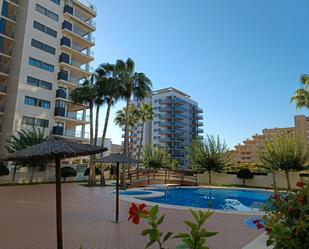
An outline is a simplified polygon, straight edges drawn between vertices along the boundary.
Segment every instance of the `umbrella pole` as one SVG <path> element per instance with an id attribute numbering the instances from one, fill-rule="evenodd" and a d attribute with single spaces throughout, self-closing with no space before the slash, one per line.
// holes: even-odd
<path id="1" fill-rule="evenodd" d="M 61 163 L 60 158 L 56 158 L 56 202 L 56 211 L 57 231 L 57 249 L 63 249 L 63 242 L 62 223 L 62 203 L 61 184 Z"/>
<path id="2" fill-rule="evenodd" d="M 119 162 L 117 162 L 116 173 L 116 217 L 115 222 L 118 223 L 119 221 Z"/>

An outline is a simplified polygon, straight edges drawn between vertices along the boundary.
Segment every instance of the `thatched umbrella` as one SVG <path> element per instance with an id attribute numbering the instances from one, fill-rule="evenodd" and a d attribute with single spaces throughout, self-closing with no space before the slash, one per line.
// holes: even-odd
<path id="1" fill-rule="evenodd" d="M 107 149 L 102 147 L 94 146 L 87 144 L 82 144 L 78 143 L 59 137 L 51 136 L 46 139 L 42 143 L 34 145 L 25 149 L 20 150 L 16 152 L 9 154 L 5 160 L 8 161 L 15 161 L 48 160 L 55 160 L 55 167 L 56 189 L 56 208 L 57 230 L 57 249 L 63 249 L 62 219 L 62 211 L 61 188 L 61 159 L 65 158 L 69 158 L 90 155 L 100 153 L 106 151 Z"/>
<path id="2" fill-rule="evenodd" d="M 119 164 L 121 163 L 125 164 L 123 163 L 131 164 L 138 163 L 138 160 L 135 159 L 124 155 L 119 153 L 115 153 L 117 154 L 112 154 L 108 156 L 102 158 L 98 160 L 98 162 L 103 163 L 117 163 L 116 172 L 116 214 L 115 223 L 119 223 Z"/>

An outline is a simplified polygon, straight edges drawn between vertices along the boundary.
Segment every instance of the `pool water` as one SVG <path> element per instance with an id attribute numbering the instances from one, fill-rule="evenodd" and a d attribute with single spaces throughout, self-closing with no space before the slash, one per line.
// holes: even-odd
<path id="1" fill-rule="evenodd" d="M 233 189 L 225 189 L 203 188 L 172 188 L 167 190 L 157 189 L 153 189 L 153 191 L 158 191 L 165 192 L 165 195 L 162 197 L 156 197 L 150 198 L 144 197 L 140 197 L 137 199 L 146 200 L 152 202 L 173 205 L 183 206 L 190 207 L 207 208 L 223 210 L 230 211 L 261 211 L 263 206 L 269 198 L 272 192 L 266 191 L 253 190 Z"/>

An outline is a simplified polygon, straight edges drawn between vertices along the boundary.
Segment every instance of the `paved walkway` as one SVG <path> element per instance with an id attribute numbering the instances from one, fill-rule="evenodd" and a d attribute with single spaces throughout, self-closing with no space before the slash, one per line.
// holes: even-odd
<path id="1" fill-rule="evenodd" d="M 88 188 L 75 184 L 63 184 L 63 220 L 65 249 L 79 249 L 80 244 L 85 249 L 143 249 L 146 241 L 139 235 L 145 224 L 137 226 L 127 221 L 127 215 L 129 207 L 129 203 L 121 201 L 120 217 L 123 222 L 119 224 L 110 223 L 114 218 L 114 197 L 109 192 L 110 188 Z M 0 208 L 1 212 L 0 225 L 0 249 L 56 249 L 55 224 L 55 196 L 54 185 L 45 185 L 20 186 L 12 187 L 0 187 Z M 248 217 L 247 215 L 229 214 L 221 214 L 217 213 L 212 216 L 206 224 L 208 230 L 220 232 L 218 235 L 209 239 L 209 245 L 211 249 L 240 249 L 258 236 L 261 232 L 246 228 L 243 224 L 243 220 Z M 178 231 L 184 231 L 183 219 L 191 219 L 187 211 L 161 208 L 159 212 L 167 214 L 165 224 L 161 227 L 165 230 Z M 173 249 L 177 240 L 168 245 Z"/>

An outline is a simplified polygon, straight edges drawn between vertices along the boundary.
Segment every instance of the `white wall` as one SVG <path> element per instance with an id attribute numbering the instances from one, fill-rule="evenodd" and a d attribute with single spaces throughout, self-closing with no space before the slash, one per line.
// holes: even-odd
<path id="1" fill-rule="evenodd" d="M 243 181 L 242 179 L 238 179 L 236 175 L 234 175 L 223 173 L 217 173 L 213 172 L 211 173 L 212 183 L 214 185 L 242 185 Z M 264 176 L 259 175 L 255 175 L 253 179 L 250 179 L 246 180 L 246 186 L 254 187 L 258 187 L 271 188 L 273 183 L 273 176 L 270 172 L 269 174 Z M 278 188 L 287 188 L 286 177 L 284 173 L 282 172 L 279 172 L 275 173 L 276 184 Z M 301 179 L 298 172 L 292 172 L 291 171 L 290 176 L 291 187 L 294 188 L 296 187 L 296 182 Z M 197 180 L 199 184 L 203 185 L 203 184 L 207 185 L 208 183 L 208 172 L 203 173 L 205 174 L 198 174 Z"/>

